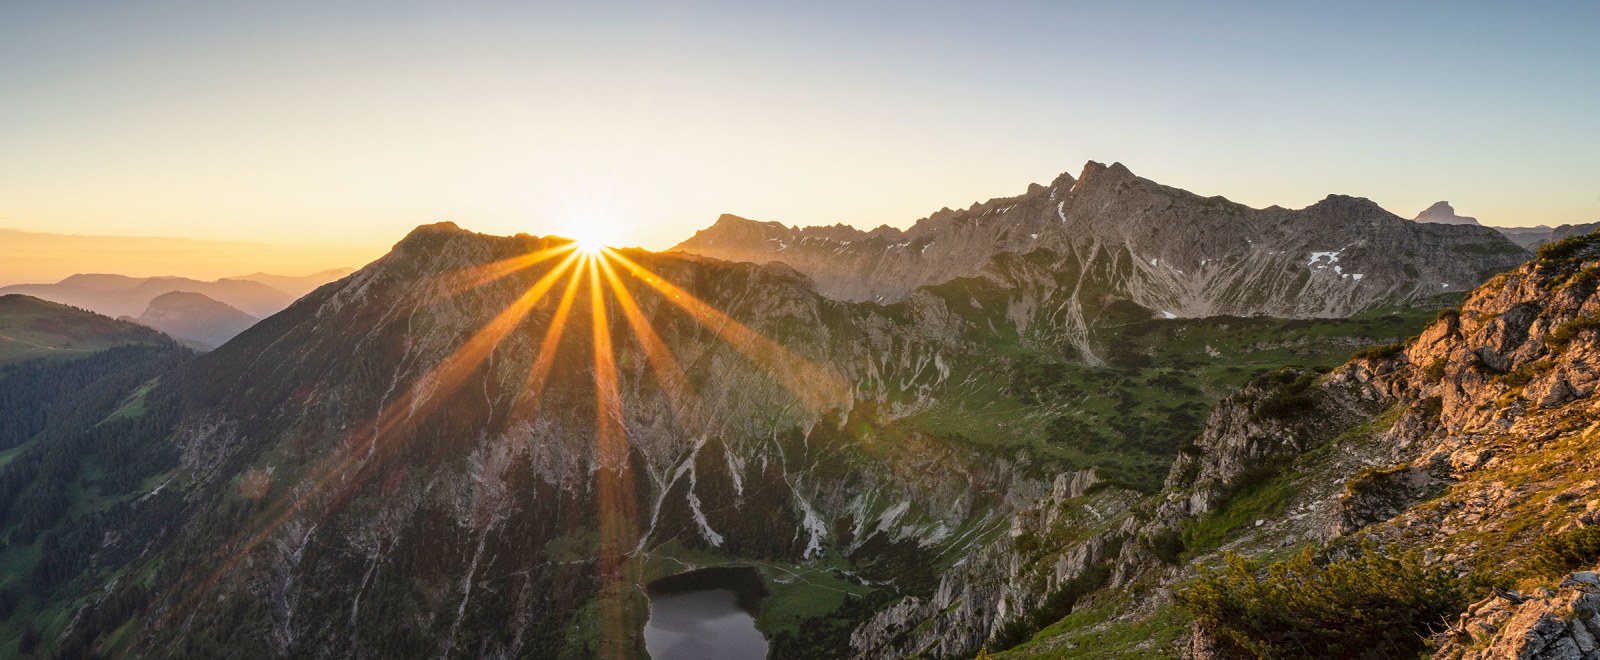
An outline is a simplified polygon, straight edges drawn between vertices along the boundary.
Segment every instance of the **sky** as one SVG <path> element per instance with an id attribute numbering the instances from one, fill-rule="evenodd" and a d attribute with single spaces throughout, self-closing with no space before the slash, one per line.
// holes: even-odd
<path id="1" fill-rule="evenodd" d="M 726 213 L 799 225 L 906 226 L 940 208 L 1014 194 L 1092 161 L 1118 162 L 1157 182 L 1256 206 L 1304 207 L 1331 193 L 1364 196 L 1407 218 L 1440 199 L 1488 224 L 1512 226 L 1600 221 L 1600 2 L 1038 2 L 620 2 L 72 2 L 0 0 L 0 228 L 71 234 L 172 237 L 276 245 L 240 271 L 311 267 L 271 257 L 305 247 L 353 267 L 380 254 L 415 225 L 445 220 L 488 233 L 568 234 L 610 226 L 612 244 L 666 249 Z"/>

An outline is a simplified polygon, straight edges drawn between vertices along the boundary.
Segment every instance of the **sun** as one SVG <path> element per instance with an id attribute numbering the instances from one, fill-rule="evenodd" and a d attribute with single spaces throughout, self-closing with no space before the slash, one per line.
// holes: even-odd
<path id="1" fill-rule="evenodd" d="M 559 233 L 573 241 L 574 248 L 580 255 L 592 257 L 600 254 L 607 248 L 616 244 L 620 233 L 618 225 L 610 219 L 597 215 L 585 215 L 580 218 L 576 217 L 566 223 Z"/>
<path id="2" fill-rule="evenodd" d="M 601 222 L 575 223 L 570 224 L 564 235 L 571 240 L 573 247 L 580 256 L 593 257 L 600 255 L 616 238 L 613 226 Z"/>
<path id="3" fill-rule="evenodd" d="M 592 257 L 598 255 L 607 247 L 604 240 L 593 236 L 579 236 L 573 238 L 575 249 L 579 254 Z"/>

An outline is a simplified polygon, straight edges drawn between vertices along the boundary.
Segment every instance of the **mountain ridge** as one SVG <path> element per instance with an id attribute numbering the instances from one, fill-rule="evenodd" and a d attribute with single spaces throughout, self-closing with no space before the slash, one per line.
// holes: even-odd
<path id="1" fill-rule="evenodd" d="M 135 317 L 143 313 L 157 296 L 174 291 L 187 291 L 202 294 L 259 318 L 276 313 L 311 289 L 348 274 L 345 269 L 330 269 L 302 277 L 268 276 L 294 291 L 288 291 L 254 280 L 242 278 L 224 278 L 208 281 L 175 276 L 134 277 L 115 274 L 87 273 L 74 274 L 54 283 L 18 284 L 0 287 L 0 294 L 13 293 L 25 294 L 91 310 L 114 318 L 124 316 Z"/>
<path id="2" fill-rule="evenodd" d="M 1119 274 L 1098 283 L 1151 308 L 1182 316 L 1269 314 L 1275 316 L 1344 316 L 1371 306 L 1396 303 L 1442 291 L 1461 291 L 1526 258 L 1528 254 L 1492 230 L 1416 223 L 1397 217 L 1367 199 L 1334 194 L 1299 211 L 1273 207 L 1254 209 L 1216 197 L 1203 197 L 1137 177 L 1120 163 L 1105 165 L 1091 161 L 1077 178 L 1065 172 L 1047 187 L 1035 184 L 1025 194 L 977 203 L 962 211 L 943 209 L 902 230 L 884 227 L 869 232 L 841 226 L 798 229 L 726 216 L 672 249 L 739 261 L 782 261 L 814 278 L 823 294 L 843 300 L 901 301 L 919 286 L 982 274 L 996 254 L 1048 249 L 1079 263 L 1058 263 L 1084 280 L 1086 263 L 1096 253 L 1121 262 Z M 1255 272 L 1254 282 L 1241 289 L 1237 282 Z"/>

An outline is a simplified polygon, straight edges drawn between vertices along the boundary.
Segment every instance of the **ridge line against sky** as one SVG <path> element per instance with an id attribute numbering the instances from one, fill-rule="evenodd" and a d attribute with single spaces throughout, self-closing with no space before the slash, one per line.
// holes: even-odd
<path id="1" fill-rule="evenodd" d="M 1015 194 L 1086 159 L 1121 162 L 1149 180 L 1254 206 L 1304 207 L 1331 193 L 1363 196 L 1406 218 L 1442 199 L 1489 226 L 1565 225 L 1600 220 L 1600 133 L 1591 116 L 1600 103 L 1600 44 L 1587 31 L 1600 22 L 1600 3 L 1345 3 L 1319 8 L 1261 3 L 1001 3 L 997 4 L 827 3 L 774 7 L 712 2 L 568 6 L 516 3 L 215 3 L 165 1 L 91 5 L 25 2 L 0 4 L 0 84 L 17 101 L 0 107 L 0 225 L 50 232 L 170 235 L 215 240 L 387 247 L 415 225 L 447 220 L 481 232 L 551 234 L 588 221 L 624 224 L 623 244 L 668 248 L 725 212 L 797 225 L 907 226 L 935 209 Z"/>

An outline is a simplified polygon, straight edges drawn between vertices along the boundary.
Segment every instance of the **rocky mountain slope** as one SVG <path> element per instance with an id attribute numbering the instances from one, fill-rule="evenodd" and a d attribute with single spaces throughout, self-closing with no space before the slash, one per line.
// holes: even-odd
<path id="1" fill-rule="evenodd" d="M 1113 487 L 1096 489 L 1088 476 L 1060 483 L 1051 497 L 1012 518 L 1010 535 L 943 577 L 933 599 L 907 599 L 878 615 L 851 638 L 857 653 L 872 656 L 969 653 L 983 644 L 1015 656 L 1088 657 L 1107 654 L 1230 657 L 1253 654 L 1341 656 L 1357 652 L 1408 655 L 1428 647 L 1445 657 L 1590 657 L 1600 649 L 1593 641 L 1593 566 L 1600 561 L 1600 435 L 1593 395 L 1600 376 L 1600 236 L 1589 235 L 1547 246 L 1536 260 L 1485 284 L 1409 342 L 1372 349 L 1329 373 L 1291 370 L 1264 375 L 1217 407 L 1202 433 L 1177 457 L 1162 492 L 1147 500 Z M 1313 598 L 1359 597 L 1364 604 L 1322 613 L 1345 618 L 1340 626 L 1319 630 L 1311 594 L 1295 594 L 1322 571 L 1354 573 L 1345 592 L 1319 591 Z M 1390 647 L 1338 647 L 1339 635 L 1367 624 L 1350 616 L 1358 606 L 1395 616 L 1376 630 L 1403 630 Z M 1418 582 L 1383 592 L 1394 575 L 1416 575 Z M 1270 569 L 1222 558 L 1228 552 L 1272 564 Z M 1440 590 L 1415 599 L 1424 582 Z M 1187 612 L 1174 605 L 1174 592 L 1190 605 Z M 1227 587 L 1196 595 L 1207 583 Z M 1276 624 L 1252 624 L 1276 613 Z"/>
<path id="2" fill-rule="evenodd" d="M 1069 290 L 1058 316 L 1082 319 L 1099 313 L 1076 298 L 1084 291 L 1099 291 L 1175 317 L 1263 314 L 1280 317 L 1340 317 L 1379 305 L 1402 303 L 1444 292 L 1466 291 L 1493 274 L 1519 264 L 1528 254 L 1490 229 L 1411 222 L 1387 212 L 1368 200 L 1335 195 L 1304 209 L 1254 209 L 1217 197 L 1203 197 L 1134 176 L 1125 166 L 1088 163 L 1077 178 L 1065 173 L 1047 186 L 1034 185 L 1022 196 L 990 200 L 959 211 L 943 209 L 903 231 L 886 226 L 866 232 L 845 226 L 794 228 L 725 216 L 674 249 L 725 259 L 757 263 L 782 262 L 813 278 L 822 294 L 841 300 L 898 301 L 919 288 L 961 277 L 991 277 L 1001 255 L 1044 254 L 1040 267 L 1054 276 L 1052 286 Z"/>
<path id="3" fill-rule="evenodd" d="M 902 431 L 887 455 L 844 430 L 849 423 L 867 434 L 952 377 L 948 367 L 970 348 L 925 311 L 908 308 L 901 319 L 820 298 L 793 270 L 637 253 L 630 257 L 755 331 L 733 332 L 727 320 L 697 319 L 632 280 L 632 297 L 656 339 L 636 339 L 625 305 L 612 301 L 600 322 L 584 281 L 564 281 L 544 300 L 525 297 L 551 269 L 530 267 L 462 294 L 458 275 L 553 245 L 528 237 L 496 239 L 437 225 L 420 229 L 378 263 L 297 303 L 139 394 L 142 409 L 180 411 L 165 425 L 150 430 L 146 472 L 120 477 L 134 489 L 107 495 L 116 515 L 42 535 L 45 545 L 91 533 L 116 540 L 60 555 L 70 568 L 36 574 L 35 593 L 105 593 L 107 597 L 65 619 L 34 618 L 68 640 L 60 648 L 209 654 L 224 647 L 271 654 L 343 647 L 363 653 L 505 653 L 564 648 L 572 655 L 635 653 L 642 598 L 631 579 L 716 555 L 731 555 L 803 578 L 787 592 L 865 594 L 948 551 L 959 552 L 994 531 L 993 510 L 1033 499 L 1041 486 L 1034 462 Z M 658 344 L 671 349 L 681 373 L 663 375 L 649 354 Z M 609 367 L 594 359 L 606 334 L 617 339 Z M 563 290 L 573 291 L 566 323 L 552 325 Z M 925 476 L 933 464 L 961 468 L 935 480 Z M 603 388 L 615 386 L 622 407 L 608 410 Z M 554 328 L 566 328 L 546 354 L 540 344 Z M 547 358 L 549 382 L 528 385 Z M 525 313 L 486 324 L 509 307 Z M 791 617 L 774 622 L 781 631 L 801 623 Z"/>
<path id="4" fill-rule="evenodd" d="M 62 358 L 79 357 L 115 346 L 136 345 L 166 345 L 172 340 L 157 331 L 131 323 L 111 319 L 95 313 L 19 294 L 0 295 L 0 365 L 35 358 Z"/>
<path id="5" fill-rule="evenodd" d="M 58 653 L 293 654 L 336 648 L 359 654 L 509 654 L 554 648 L 569 656 L 637 654 L 644 597 L 633 585 L 700 565 L 757 567 L 771 592 L 758 620 L 780 658 L 836 652 L 856 640 L 870 653 L 876 612 L 905 612 L 950 593 L 940 579 L 1003 560 L 1018 537 L 1011 519 L 1051 502 L 1094 498 L 1097 521 L 1155 491 L 1185 436 L 1199 431 L 1209 406 L 1258 371 L 1285 364 L 1332 365 L 1359 346 L 1412 334 L 1424 312 L 1399 309 L 1325 323 L 1265 318 L 1168 319 L 1109 293 L 1083 291 L 1101 313 L 1081 341 L 1103 359 L 1091 366 L 1044 330 L 1060 326 L 1036 301 L 1053 299 L 1048 252 L 996 258 L 995 275 L 926 287 L 894 305 L 832 301 L 787 265 L 729 263 L 688 254 L 625 253 L 660 279 L 612 262 L 617 278 L 550 276 L 558 259 L 516 269 L 560 240 L 489 237 L 438 225 L 419 228 L 379 261 L 267 318 L 218 349 L 124 391 L 89 425 L 44 429 L 84 444 L 25 441 L 0 476 L 19 502 L 50 498 L 72 513 L 45 520 L 0 517 L 0 563 L 18 567 L 0 586 L 15 596 L 0 636 L 25 639 L 29 625 Z M 1052 613 L 1048 578 L 1037 573 L 1009 589 L 1014 606 Z M 941 631 L 942 650 L 970 653 L 991 631 L 979 618 Z M 1031 633 L 1034 614 L 1007 634 Z M 54 465 L 48 474 L 10 466 Z"/>
<path id="6" fill-rule="evenodd" d="M 197 292 L 173 291 L 153 298 L 148 308 L 137 317 L 127 317 L 123 319 L 159 330 L 173 337 L 190 343 L 199 350 L 210 350 L 224 343 L 257 322 L 257 318 Z"/>

